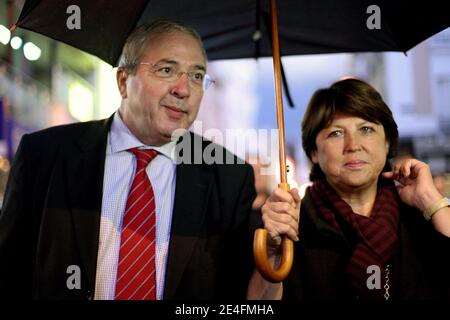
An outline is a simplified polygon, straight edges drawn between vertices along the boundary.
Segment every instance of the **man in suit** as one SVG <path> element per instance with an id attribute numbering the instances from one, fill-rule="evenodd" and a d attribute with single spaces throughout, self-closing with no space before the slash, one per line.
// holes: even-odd
<path id="1" fill-rule="evenodd" d="M 253 269 L 252 249 L 253 231 L 250 214 L 255 193 L 252 168 L 247 164 L 236 164 L 238 159 L 221 148 L 191 133 L 173 138 L 179 130 L 189 128 L 196 117 L 208 78 L 206 74 L 206 56 L 199 37 L 192 29 L 170 21 L 161 20 L 136 29 L 126 42 L 117 74 L 117 83 L 122 98 L 119 110 L 108 119 L 49 128 L 23 137 L 12 166 L 0 218 L 0 295 L 7 297 L 29 297 L 30 293 L 34 299 L 177 299 L 245 298 L 250 277 L 257 277 L 252 283 L 267 285 Z M 285 233 L 294 240 L 297 236 L 299 205 L 297 194 L 277 190 L 268 204 L 271 213 L 264 219 L 265 226 L 275 240 Z M 221 160 L 232 160 L 233 164 L 193 162 L 193 158 L 212 146 Z"/>

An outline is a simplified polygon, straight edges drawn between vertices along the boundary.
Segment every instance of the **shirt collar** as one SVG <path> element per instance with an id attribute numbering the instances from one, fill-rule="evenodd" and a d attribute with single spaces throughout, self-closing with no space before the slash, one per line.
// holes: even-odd
<path id="1" fill-rule="evenodd" d="M 177 141 L 172 141 L 165 144 L 161 146 L 156 146 L 146 145 L 141 142 L 129 129 L 123 121 L 118 111 L 117 111 L 114 116 L 111 126 L 110 133 L 110 139 L 111 153 L 116 153 L 126 151 L 132 148 L 153 149 L 157 151 L 161 154 L 175 162 L 174 153 L 174 149 Z"/>

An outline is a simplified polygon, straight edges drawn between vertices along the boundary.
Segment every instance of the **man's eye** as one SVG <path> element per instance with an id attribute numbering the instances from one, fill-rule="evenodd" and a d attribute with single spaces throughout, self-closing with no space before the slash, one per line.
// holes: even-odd
<path id="1" fill-rule="evenodd" d="M 173 74 L 173 68 L 169 67 L 165 66 L 167 67 L 159 67 L 156 71 L 157 74 L 160 75 L 165 76 L 169 76 Z"/>
<path id="2" fill-rule="evenodd" d="M 204 78 L 204 74 L 199 72 L 193 72 L 195 73 L 191 73 L 191 77 L 193 81 L 200 82 L 202 82 Z"/>

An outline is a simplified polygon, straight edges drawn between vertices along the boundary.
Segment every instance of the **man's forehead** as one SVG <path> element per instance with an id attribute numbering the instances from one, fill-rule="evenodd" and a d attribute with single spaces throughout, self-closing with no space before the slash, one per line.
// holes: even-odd
<path id="1" fill-rule="evenodd" d="M 194 36 L 183 32 L 175 31 L 154 35 L 147 40 L 146 47 L 144 51 L 144 57 L 155 59 L 154 63 L 158 61 L 168 61 L 182 65 L 196 66 L 200 66 L 200 68 L 206 68 L 206 58 L 202 49 L 201 44 Z"/>

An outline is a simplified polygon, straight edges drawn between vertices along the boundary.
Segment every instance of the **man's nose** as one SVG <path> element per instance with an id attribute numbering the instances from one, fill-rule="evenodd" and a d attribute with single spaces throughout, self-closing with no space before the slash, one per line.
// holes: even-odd
<path id="1" fill-rule="evenodd" d="M 174 95 L 180 98 L 184 98 L 189 96 L 190 94 L 190 89 L 191 91 L 190 84 L 189 75 L 185 72 L 181 72 L 179 76 L 173 84 L 173 86 L 171 92 Z"/>

